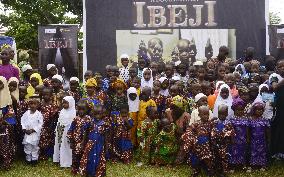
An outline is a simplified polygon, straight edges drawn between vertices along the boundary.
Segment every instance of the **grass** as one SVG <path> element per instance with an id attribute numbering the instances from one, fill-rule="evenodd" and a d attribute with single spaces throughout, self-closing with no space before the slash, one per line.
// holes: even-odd
<path id="1" fill-rule="evenodd" d="M 110 177 L 186 177 L 190 176 L 190 169 L 187 165 L 179 166 L 174 168 L 149 166 L 136 167 L 134 163 L 127 165 L 119 163 L 114 164 L 108 163 L 107 166 L 107 176 Z M 69 177 L 74 176 L 70 173 L 70 169 L 64 169 L 51 162 L 45 161 L 39 163 L 36 167 L 32 167 L 27 165 L 22 161 L 18 161 L 13 164 L 12 170 L 8 171 L 0 171 L 0 177 Z M 257 176 L 266 177 L 284 177 L 284 162 L 277 161 L 273 163 L 267 171 L 262 172 L 258 171 L 254 171 L 251 173 L 242 172 L 238 172 L 228 175 L 234 177 L 259 177 Z"/>

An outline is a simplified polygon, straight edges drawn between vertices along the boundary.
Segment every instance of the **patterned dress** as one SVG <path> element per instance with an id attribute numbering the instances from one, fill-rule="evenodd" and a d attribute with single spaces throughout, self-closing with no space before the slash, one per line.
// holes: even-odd
<path id="1" fill-rule="evenodd" d="M 43 83 L 45 87 L 52 87 L 52 83 L 51 85 L 52 79 L 48 78 L 47 78 L 43 80 Z"/>
<path id="2" fill-rule="evenodd" d="M 70 90 L 68 90 L 67 93 L 74 98 L 76 103 L 81 99 L 83 94 L 79 91 L 75 92 L 73 92 Z"/>
<path id="3" fill-rule="evenodd" d="M 87 131 L 88 136 L 86 145 L 83 150 L 83 154 L 80 163 L 80 174 L 85 176 L 88 175 L 88 176 L 101 177 L 106 175 L 106 169 L 105 148 L 105 133 L 107 129 L 107 127 L 104 121 L 102 120 L 93 119 L 88 123 L 86 131 Z"/>
<path id="4" fill-rule="evenodd" d="M 75 118 L 74 119 L 68 131 L 67 136 L 69 139 L 72 151 L 72 171 L 74 174 L 78 173 L 80 161 L 83 153 L 84 146 L 86 139 L 86 130 L 91 120 L 90 116 L 86 115 L 84 117 L 80 117 L 78 116 Z"/>
<path id="5" fill-rule="evenodd" d="M 260 166 L 264 167 L 267 166 L 268 160 L 268 149 L 266 135 L 266 131 L 270 126 L 270 124 L 268 120 L 264 118 L 258 118 L 260 119 L 256 119 L 250 120 L 250 134 L 251 138 L 250 143 L 250 165 L 255 166 Z"/>
<path id="6" fill-rule="evenodd" d="M 211 149 L 210 143 L 211 133 L 213 126 L 212 122 L 208 122 L 204 123 L 200 122 L 199 123 L 195 123 L 190 126 L 182 136 L 181 139 L 183 143 L 181 149 L 184 154 L 189 157 L 188 161 L 193 170 L 193 175 L 197 175 L 201 172 L 201 168 L 205 168 L 209 172 L 207 173 L 212 173 L 213 163 L 213 153 Z"/>
<path id="7" fill-rule="evenodd" d="M 211 139 L 212 147 L 215 158 L 215 168 L 224 172 L 228 171 L 228 167 L 229 153 L 228 149 L 230 144 L 232 143 L 232 140 L 235 135 L 234 129 L 232 125 L 229 121 L 225 120 L 226 121 L 219 121 L 221 120 L 214 122 L 214 126 L 211 132 Z"/>
<path id="8" fill-rule="evenodd" d="M 24 152 L 24 147 L 22 143 L 23 142 L 24 134 L 22 130 L 21 122 L 21 118 L 23 115 L 28 109 L 28 102 L 25 100 L 19 100 L 18 105 L 17 103 L 16 120 L 17 121 L 16 128 L 16 132 L 15 130 L 16 136 L 17 151 L 17 155 L 21 155 L 19 156 L 24 157 L 25 153 Z"/>
<path id="9" fill-rule="evenodd" d="M 166 97 L 160 94 L 157 96 L 151 96 L 150 99 L 154 100 L 157 106 L 157 110 L 161 118 L 163 112 L 166 110 Z"/>
<path id="10" fill-rule="evenodd" d="M 57 122 L 58 116 L 58 108 L 57 106 L 53 104 L 48 104 L 50 105 L 41 105 L 40 110 L 43 116 L 43 123 L 41 131 L 40 139 L 39 144 L 40 152 L 39 150 L 40 159 L 46 160 L 47 159 L 53 155 L 53 151 L 55 135 L 55 130 Z"/>
<path id="11" fill-rule="evenodd" d="M 1 159 L 0 163 L 0 167 L 2 167 L 5 169 L 9 169 L 14 158 L 15 153 L 14 128 L 15 124 L 16 126 L 16 119 L 14 116 L 14 112 L 12 106 L 6 106 L 8 107 L 0 108 L 0 120 L 1 118 L 4 122 L 4 124 L 0 124 L 0 159 Z"/>
<path id="12" fill-rule="evenodd" d="M 118 115 L 117 119 L 114 132 L 114 151 L 116 155 L 122 162 L 127 164 L 130 163 L 133 157 L 133 145 L 131 141 L 131 132 L 130 128 L 126 126 L 126 122 L 119 116 Z M 129 125 L 132 127 L 133 125 L 133 120 L 130 118 L 127 120 Z"/>
<path id="13" fill-rule="evenodd" d="M 121 106 L 128 103 L 128 100 L 126 95 L 120 96 L 118 96 L 114 94 L 115 95 L 110 95 L 108 100 L 107 101 L 107 108 L 111 111 L 120 111 Z"/>
<path id="14" fill-rule="evenodd" d="M 233 116 L 230 120 L 234 128 L 236 136 L 235 137 L 233 140 L 233 144 L 231 146 L 229 151 L 231 156 L 229 162 L 230 164 L 235 165 L 245 165 L 247 161 L 247 147 L 248 149 L 247 140 L 247 132 L 249 123 L 247 118 L 240 118 Z"/>
<path id="15" fill-rule="evenodd" d="M 157 119 L 153 121 L 150 121 L 147 119 L 143 121 L 141 126 L 137 131 L 137 135 L 139 143 L 139 150 L 141 154 L 141 160 L 147 163 L 149 163 L 151 162 L 152 150 L 152 143 L 158 133 L 158 128 L 159 120 Z"/>
<path id="16" fill-rule="evenodd" d="M 53 104 L 60 108 L 61 108 L 62 104 L 62 100 L 64 96 L 64 92 L 65 91 L 61 90 L 57 93 L 56 94 L 53 90 L 52 102 Z"/>
<path id="17" fill-rule="evenodd" d="M 172 123 L 170 126 L 171 126 L 171 131 L 167 132 L 163 130 L 155 137 L 153 144 L 153 153 L 152 160 L 151 160 L 154 164 L 163 165 L 172 164 L 174 163 L 179 149 L 178 142 L 176 136 L 176 132 L 177 128 L 175 124 Z"/>

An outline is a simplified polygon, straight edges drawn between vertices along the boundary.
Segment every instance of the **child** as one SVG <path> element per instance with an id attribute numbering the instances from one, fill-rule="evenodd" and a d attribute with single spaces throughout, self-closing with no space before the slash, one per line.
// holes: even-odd
<path id="1" fill-rule="evenodd" d="M 64 108 L 60 111 L 58 121 L 55 132 L 56 132 L 55 143 L 54 147 L 53 162 L 58 162 L 60 163 L 60 167 L 71 167 L 72 163 L 72 150 L 71 150 L 69 141 L 67 137 L 67 133 L 73 120 L 76 116 L 75 101 L 73 97 L 71 96 L 67 96 L 63 98 L 62 106 Z"/>
<path id="2" fill-rule="evenodd" d="M 199 81 L 199 83 L 202 83 L 204 80 L 206 75 L 206 71 L 205 67 L 201 66 L 199 68 L 198 66 L 197 73 L 197 77 Z"/>
<path id="3" fill-rule="evenodd" d="M 195 98 L 196 109 L 195 109 L 192 111 L 190 120 L 189 125 L 192 125 L 194 123 L 200 122 L 201 118 L 199 116 L 198 108 L 202 106 L 207 106 L 208 104 L 207 100 L 207 96 L 202 93 L 200 93 L 196 95 Z M 211 110 L 210 109 L 209 119 L 212 119 L 213 118 L 213 114 Z"/>
<path id="4" fill-rule="evenodd" d="M 233 138 L 235 135 L 234 129 L 231 123 L 227 120 L 228 114 L 228 106 L 226 105 L 220 105 L 218 109 L 218 120 L 214 121 L 213 130 L 212 128 L 211 135 L 211 142 L 213 151 L 215 158 L 215 169 L 217 169 L 217 172 L 222 176 L 224 176 L 224 173 L 228 172 L 229 151 L 229 147 L 232 143 Z"/>
<path id="5" fill-rule="evenodd" d="M 43 123 L 41 131 L 39 145 L 40 149 L 39 153 L 40 159 L 47 160 L 47 159 L 52 157 L 53 152 L 54 140 L 55 137 L 54 132 L 56 127 L 56 123 L 58 118 L 58 107 L 52 103 L 52 89 L 50 88 L 44 88 L 42 93 L 43 99 L 43 100 L 39 109 L 41 112 L 43 116 Z"/>
<path id="6" fill-rule="evenodd" d="M 152 90 L 153 85 L 153 81 L 152 70 L 149 68 L 144 68 L 142 73 L 143 75 L 143 77 L 141 79 L 141 88 L 143 89 L 145 87 L 150 87 Z"/>
<path id="7" fill-rule="evenodd" d="M 232 112 L 231 108 L 233 100 L 230 90 L 230 87 L 226 84 L 222 84 L 220 88 L 220 92 L 217 97 L 214 105 L 213 115 L 214 117 L 218 117 L 218 109 L 219 105 L 224 104 L 228 106 L 228 116 L 231 117 L 233 113 Z"/>
<path id="8" fill-rule="evenodd" d="M 133 82 L 135 77 L 137 77 L 137 69 L 136 68 L 132 66 L 129 70 L 129 78 L 126 83 L 127 83 L 127 86 L 130 87 L 132 86 L 133 88 L 132 82 Z"/>
<path id="9" fill-rule="evenodd" d="M 120 161 L 121 161 L 126 164 L 129 164 L 131 161 L 133 157 L 133 145 L 131 141 L 131 131 L 130 131 L 133 126 L 133 120 L 129 117 L 128 113 L 129 113 L 128 105 L 124 105 L 120 108 L 120 112 L 119 116 L 116 117 L 116 123 L 114 131 L 114 144 L 115 152 Z"/>
<path id="10" fill-rule="evenodd" d="M 146 113 L 146 109 L 148 106 L 157 107 L 156 103 L 150 98 L 151 94 L 151 88 L 147 87 L 145 87 L 142 91 L 141 95 L 140 96 L 140 101 L 138 117 L 138 123 L 137 128 L 139 129 L 141 126 L 142 122 L 146 119 L 147 115 Z"/>
<path id="11" fill-rule="evenodd" d="M 129 60 L 129 56 L 126 54 L 122 54 L 120 57 L 122 66 L 123 67 L 119 68 L 119 72 L 120 72 L 119 78 L 123 80 L 125 82 L 127 82 L 129 79 L 129 66 L 128 68 Z"/>
<path id="12" fill-rule="evenodd" d="M 162 77 L 158 80 L 160 83 L 160 94 L 166 97 L 170 96 L 169 95 L 169 88 L 168 90 L 169 85 L 169 81 L 166 77 Z"/>
<path id="13" fill-rule="evenodd" d="M 177 67 L 177 74 L 178 72 L 177 76 L 181 79 L 179 80 L 183 82 L 183 83 L 187 83 L 188 79 L 189 79 L 189 75 L 187 75 L 187 69 L 186 64 L 182 63 L 180 63 Z"/>
<path id="14" fill-rule="evenodd" d="M 97 92 L 96 88 L 97 86 L 97 84 L 96 79 L 92 78 L 88 80 L 87 81 L 85 85 L 86 87 L 86 97 L 89 101 L 93 102 L 94 101 L 99 101 L 102 105 L 103 103 L 104 105 L 107 100 L 105 92 L 101 91 L 102 92 Z"/>
<path id="15" fill-rule="evenodd" d="M 164 118 L 160 120 L 160 131 L 156 136 L 153 143 L 153 148 L 152 163 L 156 164 L 157 165 L 173 165 L 174 162 L 179 148 L 178 145 L 178 141 L 176 135 L 176 130 L 177 128 L 175 124 L 170 122 L 168 119 Z"/>
<path id="16" fill-rule="evenodd" d="M 252 167 L 259 168 L 262 170 L 268 165 L 268 150 L 270 143 L 270 129 L 269 131 L 270 125 L 269 120 L 265 119 L 263 116 L 265 105 L 263 102 L 254 102 L 251 109 L 251 114 L 252 116 L 249 124 L 250 136 L 250 164 Z"/>
<path id="17" fill-rule="evenodd" d="M 245 114 L 244 110 L 245 106 L 245 102 L 240 98 L 238 98 L 233 101 L 232 108 L 233 112 L 234 110 L 234 114 L 233 116 L 230 120 L 234 128 L 236 136 L 233 140 L 233 143 L 230 149 L 230 154 L 231 156 L 229 162 L 232 167 L 243 167 L 246 165 L 247 159 L 246 160 L 247 154 L 247 142 L 248 120 Z"/>
<path id="18" fill-rule="evenodd" d="M 14 112 L 12 106 L 12 100 L 9 91 L 7 80 L 2 76 L 0 76 L 0 128 L 0 158 L 1 160 L 0 165 L 6 170 L 8 170 L 11 166 L 11 165 L 15 151 L 14 138 L 14 132 L 13 130 L 16 123 L 15 117 L 14 116 Z"/>
<path id="19" fill-rule="evenodd" d="M 160 118 L 163 112 L 164 110 L 165 112 L 166 102 L 166 97 L 161 94 L 161 82 L 159 80 L 155 80 L 153 84 L 152 95 L 151 94 L 151 99 L 154 100 L 157 106 L 157 110 L 159 114 L 159 116 Z"/>
<path id="20" fill-rule="evenodd" d="M 141 158 L 137 165 L 140 166 L 144 164 L 142 163 L 151 163 L 151 161 L 152 143 L 158 132 L 158 123 L 159 123 L 157 110 L 156 107 L 151 106 L 147 106 L 146 109 L 147 118 L 144 120 L 143 121 L 137 131 L 137 136 L 139 143 L 139 150 Z"/>
<path id="21" fill-rule="evenodd" d="M 80 162 L 83 152 L 85 140 L 84 138 L 86 135 L 86 127 L 89 122 L 90 124 L 91 119 L 89 115 L 88 115 L 90 111 L 90 107 L 87 102 L 88 101 L 82 100 L 80 100 L 77 105 L 78 115 L 74 118 L 68 131 L 67 136 L 70 142 L 70 146 L 72 150 L 72 173 L 76 175 L 79 171 L 79 166 Z"/>
<path id="22" fill-rule="evenodd" d="M 43 85 L 42 78 L 41 80 L 41 75 L 37 73 L 33 73 L 30 77 L 30 83 L 28 88 L 27 89 L 27 98 L 28 98 L 34 95 L 35 94 L 35 90 L 36 86 L 41 85 Z"/>
<path id="23" fill-rule="evenodd" d="M 51 84 L 52 80 L 52 77 L 58 73 L 58 71 L 55 65 L 53 64 L 48 64 L 47 66 L 47 70 L 48 78 L 44 79 L 43 84 L 45 87 L 52 87 L 52 82 Z"/>
<path id="24" fill-rule="evenodd" d="M 137 89 L 138 97 L 140 95 L 141 91 L 141 79 L 138 77 L 134 77 L 132 83 L 131 82 L 131 87 L 133 87 Z"/>
<path id="25" fill-rule="evenodd" d="M 128 104 L 129 108 L 129 117 L 132 118 L 133 122 L 133 126 L 131 130 L 131 134 L 132 144 L 135 146 L 137 146 L 137 128 L 138 120 L 139 102 L 139 98 L 137 93 L 137 89 L 133 87 L 130 87 L 127 91 Z"/>
<path id="26" fill-rule="evenodd" d="M 206 106 L 201 106 L 198 110 L 201 121 L 196 123 L 192 124 L 181 137 L 182 143 L 182 145 L 180 149 L 177 161 L 179 163 L 183 161 L 184 157 L 188 154 L 189 154 L 189 158 L 190 166 L 192 167 L 193 171 L 193 176 L 197 176 L 201 173 L 201 169 L 203 169 L 208 172 L 209 176 L 213 174 L 213 153 L 211 149 L 210 140 L 212 128 L 212 122 L 209 121 L 209 108 Z"/>
<path id="27" fill-rule="evenodd" d="M 28 164 L 32 164 L 34 165 L 37 163 L 39 154 L 39 143 L 41 130 L 43 123 L 43 115 L 37 110 L 39 105 L 39 104 L 38 100 L 34 99 L 30 99 L 32 100 L 29 100 L 29 110 L 25 112 L 21 119 L 21 121 L 22 129 L 25 135 L 24 136 L 23 142 L 24 146 L 24 151 L 26 154 L 26 160 Z"/>
<path id="28" fill-rule="evenodd" d="M 169 80 L 173 77 L 174 73 L 174 68 L 172 64 L 166 64 L 165 67 L 165 75 L 168 80 Z"/>
<path id="29" fill-rule="evenodd" d="M 110 112 L 113 111 L 119 111 L 122 105 L 123 105 L 128 102 L 127 95 L 126 96 L 127 86 L 122 80 L 118 79 L 117 80 L 112 83 L 111 82 L 111 87 L 113 91 L 113 94 L 109 94 L 109 98 L 107 102 L 107 105 Z"/>
<path id="30" fill-rule="evenodd" d="M 106 161 L 105 154 L 106 156 L 105 145 L 105 132 L 108 128 L 105 123 L 103 119 L 103 110 L 102 105 L 99 104 L 95 104 L 93 109 L 92 112 L 92 117 L 93 117 L 86 127 L 86 133 L 88 136 L 84 139 L 86 145 L 82 147 L 82 157 L 80 162 L 80 166 L 79 170 L 81 175 L 88 176 L 94 176 L 99 177 L 106 176 Z"/>
<path id="31" fill-rule="evenodd" d="M 144 58 L 143 57 L 139 57 L 138 60 L 138 68 L 137 75 L 141 80 L 143 76 L 143 71 L 147 64 Z"/>
<path id="32" fill-rule="evenodd" d="M 238 96 L 238 91 L 235 84 L 235 79 L 234 74 L 230 73 L 228 74 L 226 74 L 224 78 L 225 79 L 225 83 L 230 87 L 230 91 L 233 98 L 239 97 Z"/>
<path id="33" fill-rule="evenodd" d="M 74 97 L 76 103 L 82 98 L 83 94 L 81 93 L 80 92 L 80 82 L 78 78 L 76 77 L 71 77 L 70 80 L 70 84 L 69 82 L 70 87 L 67 93 L 71 96 Z"/>
<path id="34" fill-rule="evenodd" d="M 13 103 L 13 107 L 16 112 L 17 106 L 18 101 L 19 103 L 19 80 L 15 77 L 11 77 L 8 82 L 9 92 L 10 90 L 11 98 Z"/>
<path id="35" fill-rule="evenodd" d="M 57 75 L 57 74 L 52 77 L 52 81 L 51 84 L 52 82 L 53 95 L 52 100 L 53 104 L 54 104 L 60 108 L 61 108 L 61 104 L 63 96 L 63 92 L 64 92 L 62 89 L 63 79 L 61 75 Z"/>
<path id="36" fill-rule="evenodd" d="M 221 81 L 225 79 L 224 78 L 226 73 L 226 66 L 225 68 L 224 64 L 219 64 L 217 68 L 217 81 Z"/>

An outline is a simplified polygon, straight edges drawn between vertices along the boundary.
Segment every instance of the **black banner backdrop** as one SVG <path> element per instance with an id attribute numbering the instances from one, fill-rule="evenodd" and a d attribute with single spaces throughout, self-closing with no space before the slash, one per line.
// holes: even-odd
<path id="1" fill-rule="evenodd" d="M 39 64 L 43 74 L 46 76 L 46 68 L 47 64 L 54 64 L 57 66 L 59 74 L 61 74 L 65 77 L 63 78 L 69 80 L 71 76 L 78 76 L 78 50 L 77 41 L 78 25 L 49 25 L 47 26 L 39 26 L 38 29 L 39 56 Z"/>
<path id="2" fill-rule="evenodd" d="M 257 53 L 257 57 L 265 57 L 266 41 L 265 0 L 121 0 L 117 1 L 113 0 L 85 0 L 85 15 L 84 19 L 85 29 L 85 56 L 87 59 L 87 69 L 98 71 L 102 71 L 107 64 L 116 64 L 118 55 L 117 52 L 117 30 L 140 30 L 175 29 L 235 29 L 236 43 L 236 58 L 242 57 L 244 48 L 250 46 L 255 47 Z M 124 40 L 125 44 L 131 41 Z M 130 45 L 140 45 L 131 43 Z"/>

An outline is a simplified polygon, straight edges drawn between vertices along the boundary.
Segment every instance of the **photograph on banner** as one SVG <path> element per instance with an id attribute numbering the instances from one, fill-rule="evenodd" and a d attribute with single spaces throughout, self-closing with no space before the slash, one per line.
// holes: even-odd
<path id="1" fill-rule="evenodd" d="M 284 58 L 284 26 L 282 25 L 270 25 L 269 28 L 269 47 L 270 54 L 276 58 L 276 59 L 280 59 Z"/>
<path id="2" fill-rule="evenodd" d="M 62 75 L 67 83 L 69 79 L 74 76 L 78 77 L 78 50 L 77 41 L 78 25 L 50 25 L 48 26 L 39 26 L 39 39 L 38 37 L 39 43 L 39 63 L 44 74 L 46 77 L 46 68 L 47 64 L 55 64 L 58 70 L 58 74 Z"/>
<path id="3" fill-rule="evenodd" d="M 187 61 L 192 62 L 198 60 L 207 61 L 207 59 L 216 57 L 218 55 L 219 47 L 222 46 L 227 46 L 231 49 L 229 58 L 236 58 L 236 40 L 235 29 L 158 29 L 156 30 L 116 30 L 117 59 L 117 65 L 121 66 L 120 56 L 125 53 L 129 55 L 130 59 L 130 65 L 137 62 L 139 57 L 145 57 L 153 61 L 159 62 L 162 61 L 165 63 L 171 62 L 171 61 L 175 62 L 181 59 L 189 60 Z"/>

